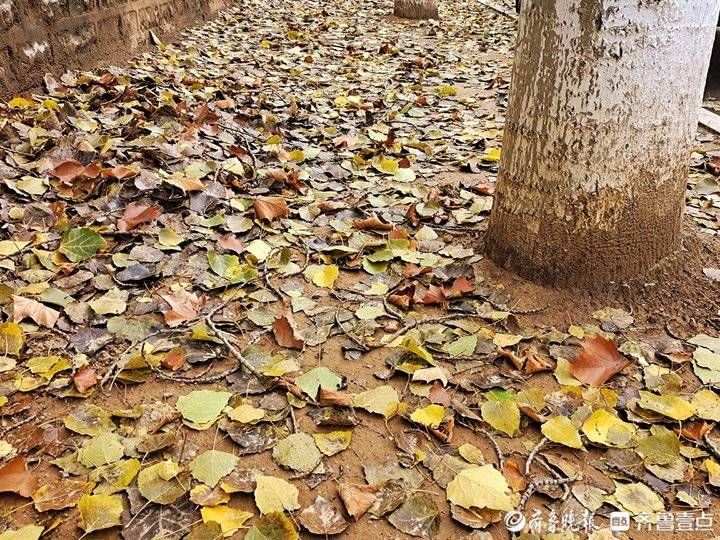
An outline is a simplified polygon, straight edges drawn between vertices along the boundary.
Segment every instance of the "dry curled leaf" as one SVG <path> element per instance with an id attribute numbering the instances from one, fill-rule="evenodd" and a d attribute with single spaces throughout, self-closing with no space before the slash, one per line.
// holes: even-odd
<path id="1" fill-rule="evenodd" d="M 15 295 L 13 295 L 13 320 L 18 323 L 28 317 L 40 326 L 44 326 L 52 329 L 60 316 L 60 312 L 46 306 L 38 301 Z"/>

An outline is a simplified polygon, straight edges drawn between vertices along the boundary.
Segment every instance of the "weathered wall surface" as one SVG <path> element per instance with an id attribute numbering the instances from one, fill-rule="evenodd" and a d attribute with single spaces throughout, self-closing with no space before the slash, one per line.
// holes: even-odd
<path id="1" fill-rule="evenodd" d="M 7 95 L 40 86 L 45 72 L 61 73 L 68 69 L 84 69 L 121 62 L 149 44 L 149 33 L 152 29 L 161 38 L 176 30 L 212 16 L 220 9 L 230 4 L 233 0 L 0 0 L 0 95 Z"/>

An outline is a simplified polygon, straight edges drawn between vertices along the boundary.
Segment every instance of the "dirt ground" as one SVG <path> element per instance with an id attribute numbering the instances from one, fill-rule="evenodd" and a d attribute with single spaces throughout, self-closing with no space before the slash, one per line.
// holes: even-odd
<path id="1" fill-rule="evenodd" d="M 694 189 L 699 175 L 706 174 L 714 151 L 720 150 L 720 137 L 701 132 L 692 160 L 682 250 L 636 283 L 618 283 L 593 291 L 551 289 L 514 276 L 482 256 L 486 219 L 468 223 L 430 223 L 445 244 L 473 249 L 470 266 L 475 289 L 469 298 L 504 306 L 513 314 L 504 320 L 482 322 L 491 332 L 543 334 L 598 323 L 595 312 L 608 307 L 621 309 L 633 316 L 632 326 L 610 332 L 617 341 L 650 342 L 660 337 L 677 339 L 690 352 L 685 341 L 699 334 L 720 335 L 720 282 L 704 274 L 704 269 L 720 267 L 720 207 L 717 200 L 699 196 Z M 448 62 L 464 52 L 476 59 L 452 80 L 459 90 L 453 99 L 472 99 L 473 116 L 501 128 L 512 55 L 513 20 L 468 3 L 440 8 L 451 29 L 441 40 L 433 23 L 407 23 L 385 16 L 390 3 L 377 1 L 362 18 L 350 2 L 342 2 L 335 14 L 322 13 L 322 23 L 345 36 L 346 43 L 329 40 L 316 46 L 326 58 L 347 45 L 349 55 L 362 55 L 360 65 L 343 71 L 343 77 L 360 79 L 353 92 L 365 92 L 367 103 L 393 85 L 412 61 Z M 162 402 L 174 407 L 177 397 L 201 388 L 229 389 L 228 381 L 195 384 L 149 377 L 141 384 L 107 384 L 82 400 L 59 397 L 50 388 L 27 392 L 8 391 L 16 372 L 0 373 L 0 396 L 8 394 L 11 411 L 0 409 L 0 434 L 22 455 L 26 455 L 41 486 L 64 475 L 49 462 L 48 448 L 60 455 L 85 441 L 61 426 L 66 415 L 90 402 L 112 411 Z M 278 70 L 289 75 L 283 80 L 269 68 L 264 85 L 302 104 L 314 91 L 348 82 L 333 70 L 312 72 L 320 81 L 293 73 L 294 62 L 283 58 L 282 52 L 301 46 L 285 36 L 322 7 L 311 1 L 283 7 L 264 20 L 260 3 L 254 2 L 223 15 L 230 26 L 212 23 L 187 35 L 177 48 L 213 50 L 205 75 L 242 69 L 245 77 L 259 77 L 264 68 L 247 44 L 265 39 L 273 43 L 256 54 L 272 54 Z M 499 463 L 494 441 L 475 429 L 457 423 L 449 443 L 402 417 L 384 418 L 360 410 L 349 449 L 323 460 L 332 473 L 318 486 L 309 487 L 307 478 L 279 468 L 268 451 L 242 457 L 238 465 L 290 480 L 300 491 L 299 504 L 306 509 L 319 494 L 341 507 L 337 492 L 340 483 L 366 484 L 362 466 L 396 460 L 403 440 L 414 435 L 428 453 L 445 454 L 468 442 L 481 449 L 487 463 Z M 345 354 L 349 341 L 343 327 L 335 327 L 326 341 L 293 354 L 304 372 L 322 365 L 347 379 L 346 393 L 357 393 L 388 383 L 403 399 L 414 406 L 425 402 L 409 389 L 409 377 L 399 373 L 384 382 L 375 377 L 398 353 L 397 348 L 378 348 L 352 359 Z M 507 361 L 493 353 L 481 352 L 460 360 L 443 358 L 440 364 L 457 377 L 472 369 L 474 393 L 451 383 L 448 395 L 476 402 L 490 388 L 518 391 L 539 388 L 546 397 L 562 390 L 552 371 L 530 375 L 509 367 Z M 496 167 L 478 167 L 473 157 L 485 151 L 463 140 L 452 152 L 439 149 L 431 163 L 417 162 L 417 185 L 441 191 L 451 208 L 461 205 L 452 197 L 462 186 L 495 182 Z M 43 538 L 123 538 L 120 526 L 87 534 L 79 529 L 77 508 L 37 513 L 29 499 L 4 492 L 0 497 L 0 529 L 41 522 L 48 530 Z M 628 480 L 621 472 L 608 473 L 599 466 L 607 457 L 607 448 L 588 445 L 583 452 L 554 444 L 542 450 L 548 461 L 559 457 L 583 482 L 613 493 L 613 478 Z M 217 425 L 200 432 L 175 422 L 170 424 L 178 439 L 162 455 L 184 464 L 209 447 L 231 453 L 238 447 Z M 542 438 L 538 422 L 523 414 L 520 432 L 514 438 L 493 432 L 506 461 L 516 464 L 520 484 L 548 477 L 540 468 L 527 477 L 520 472 L 529 454 Z M 432 471 L 417 463 L 414 468 L 426 479 L 419 491 L 430 495 L 440 512 L 437 539 L 486 539 L 452 518 L 444 489 L 432 478 Z M 174 82 L 150 83 L 146 73 L 167 73 L 184 62 L 182 54 L 154 52 L 133 65 L 133 85 L 143 99 L 173 88 Z M 261 305 L 244 300 L 223 310 L 220 317 L 243 346 L 254 335 L 260 335 L 255 344 L 274 353 L 285 352 L 270 332 L 258 333 L 245 317 Z M 69 324 L 67 330 L 36 327 L 27 336 L 23 359 L 69 351 L 77 325 Z M 531 496 L 524 513 L 582 512 L 579 501 L 556 486 L 550 493 Z M 385 520 L 365 516 L 337 537 L 391 539 L 411 538 Z M 642 368 L 634 363 L 606 384 L 620 396 L 618 411 L 642 388 Z M 88 358 L 100 376 L 108 372 L 132 343 L 116 338 Z M 334 285 L 335 292 L 352 291 L 369 283 L 368 275 L 347 263 Z M 306 288 L 322 308 L 354 310 L 364 302 Z M 682 395 L 691 395 L 702 386 L 689 361 L 668 364 L 682 380 Z M 687 482 L 707 496 L 709 512 L 720 508 L 717 490 L 710 486 L 699 467 Z M 446 82 L 451 65 L 437 65 L 441 77 L 432 71 L 411 82 L 418 93 Z M 366 199 L 376 194 L 370 186 L 336 193 L 336 199 L 355 200 L 355 207 L 376 210 Z M 150 294 L 164 292 L 194 270 L 189 265 L 147 287 Z M 101 223 L 103 218 L 93 217 L 108 199 L 98 197 L 97 206 L 79 204 L 73 221 Z M 314 407 L 310 405 L 295 411 L 298 431 L 312 433 L 319 430 L 307 415 Z M 720 533 L 720 513 L 712 531 L 667 533 L 667 538 L 706 539 Z M 374 126 L 374 117 L 361 117 L 360 109 L 328 122 Z M 380 319 L 375 338 L 392 333 L 411 316 L 405 313 L 403 320 Z M 257 514 L 252 494 L 235 494 L 229 505 Z M 309 224 L 314 238 L 331 239 L 333 232 L 328 220 Z M 377 55 L 378 44 L 385 48 L 400 31 L 405 52 Z M 314 126 L 289 127 L 289 140 L 308 142 Z M 512 538 L 501 520 L 485 528 L 492 539 Z M 674 498 L 675 485 L 668 488 L 666 510 L 695 511 Z M 260 108 L 275 99 L 251 85 L 252 106 Z M 405 215 L 407 198 L 377 210 L 384 215 Z M 413 307 L 423 317 L 432 317 L 446 312 L 447 305 Z M 3 210 L 30 202 L 6 189 Z M 216 374 L 233 364 L 232 356 L 223 353 L 210 370 Z M 182 376 L 204 376 L 207 365 L 183 366 Z M 662 538 L 661 533 L 632 531 L 621 537 L 634 539 Z M 596 514 L 596 524 L 605 527 L 612 505 L 604 504 Z M 276 289 L 292 281 L 275 273 L 266 275 Z M 21 287 L 20 278 L 7 271 L 0 276 L 11 287 Z M 296 313 L 297 325 L 307 329 L 318 321 Z M 224 28 L 232 29 L 232 51 L 223 50 Z M 133 520 L 133 508 L 126 500 L 124 525 Z M 291 204 L 294 212 L 310 203 L 299 198 Z M 259 137 L 249 142 L 259 155 L 263 142 Z M 95 319 L 84 326 L 104 328 L 105 319 Z M 227 66 L 222 56 L 244 51 Z M 440 102 L 434 106 L 443 114 L 454 106 Z M 292 260 L 302 265 L 303 253 L 293 250 Z M 227 92 L 222 96 L 241 101 L 242 93 Z M 143 466 L 155 462 L 158 456 L 142 456 Z M 167 214 L 175 201 L 161 200 Z M 122 98 L 108 94 L 103 106 Z M 301 530 L 301 538 L 324 538 Z M 500 143 L 486 135 L 489 149 Z M 199 511 L 188 529 L 201 523 Z M 377 192 L 386 193 L 386 184 L 378 183 Z M 4 306 L 5 320 L 10 320 L 10 306 Z M 431 140 L 434 135 L 424 127 L 420 130 Z M 162 538 L 180 538 L 185 530 Z M 133 192 L 124 202 L 143 196 Z M 231 536 L 244 539 L 245 529 Z M 258 237 L 273 237 L 266 229 Z M 675 430 L 679 423 L 664 422 Z M 460 129 L 450 137 L 461 139 Z M 257 288 L 269 290 L 266 282 Z"/>

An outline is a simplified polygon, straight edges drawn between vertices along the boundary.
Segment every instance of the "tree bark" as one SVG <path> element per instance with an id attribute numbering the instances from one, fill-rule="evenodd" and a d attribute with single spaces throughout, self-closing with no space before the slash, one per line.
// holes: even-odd
<path id="1" fill-rule="evenodd" d="M 486 242 L 487 251 L 494 261 L 531 279 L 549 284 L 589 286 L 637 278 L 679 247 L 689 152 L 696 132 L 697 120 L 720 4 L 720 0 L 523 0 L 499 173 Z"/>
<path id="2" fill-rule="evenodd" d="M 394 0 L 394 15 L 398 17 L 410 19 L 435 19 L 439 18 L 437 0 Z"/>

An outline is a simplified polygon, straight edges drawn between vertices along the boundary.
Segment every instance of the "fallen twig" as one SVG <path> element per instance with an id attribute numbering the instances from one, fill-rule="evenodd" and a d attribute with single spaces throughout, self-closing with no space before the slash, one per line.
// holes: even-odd
<path id="1" fill-rule="evenodd" d="M 547 437 L 543 437 L 538 443 L 532 450 L 528 456 L 527 460 L 525 464 L 525 475 L 529 475 L 532 463 L 540 450 L 545 446 L 549 440 Z"/>

